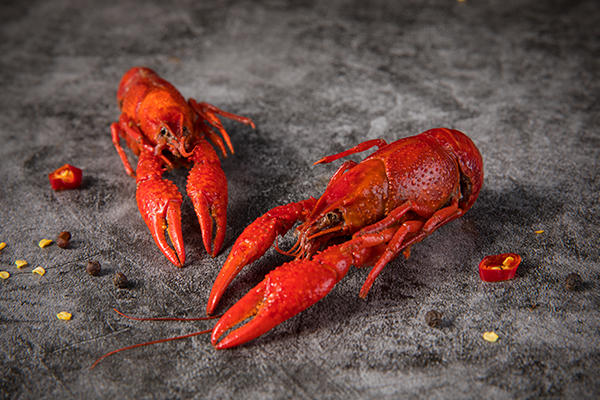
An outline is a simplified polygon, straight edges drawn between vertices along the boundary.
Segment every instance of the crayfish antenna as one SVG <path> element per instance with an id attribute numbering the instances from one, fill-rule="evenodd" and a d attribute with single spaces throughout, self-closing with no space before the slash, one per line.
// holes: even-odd
<path id="1" fill-rule="evenodd" d="M 301 251 L 300 248 L 301 239 L 297 240 L 293 246 L 288 250 L 284 250 L 279 247 L 279 237 L 278 235 L 275 242 L 274 247 L 276 251 L 283 255 L 294 257 Z"/>
<path id="2" fill-rule="evenodd" d="M 92 370 L 99 363 L 106 358 L 116 353 L 131 349 L 169 341 L 178 340 L 200 335 L 209 333 L 213 330 L 211 329 L 200 331 L 189 334 L 142 343 L 117 349 L 106 354 L 96 360 L 90 368 Z M 161 317 L 155 318 L 142 318 L 132 317 L 122 313 L 113 307 L 114 311 L 120 315 L 129 319 L 140 321 L 192 321 L 205 320 L 218 318 L 221 316 L 214 316 L 194 318 Z"/>
<path id="3" fill-rule="evenodd" d="M 104 359 L 110 356 L 119 352 L 139 347 L 170 341 L 188 338 L 191 337 L 209 333 L 213 330 L 209 329 L 207 330 L 201 331 L 185 335 L 169 338 L 162 339 L 154 341 L 142 343 L 122 348 L 112 351 L 104 355 L 97 360 L 90 368 L 91 370 L 100 362 Z"/>

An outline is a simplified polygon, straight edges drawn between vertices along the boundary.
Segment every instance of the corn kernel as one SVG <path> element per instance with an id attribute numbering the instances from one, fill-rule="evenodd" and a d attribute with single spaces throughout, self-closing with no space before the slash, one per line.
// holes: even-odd
<path id="1" fill-rule="evenodd" d="M 64 311 L 63 312 L 59 312 L 57 315 L 57 318 L 63 320 L 70 320 L 72 316 L 72 314 Z"/>
<path id="2" fill-rule="evenodd" d="M 492 343 L 497 341 L 499 337 L 498 335 L 493 332 L 485 332 L 483 335 L 484 340 L 485 340 Z"/>
<path id="3" fill-rule="evenodd" d="M 16 259 L 15 264 L 17 267 L 17 268 L 21 268 L 27 266 L 27 262 L 23 260 L 17 260 Z"/>
<path id="4" fill-rule="evenodd" d="M 43 276 L 45 273 L 45 269 L 41 267 L 38 267 L 33 270 L 32 269 L 32 273 L 36 273 L 40 275 L 41 276 Z"/>
<path id="5" fill-rule="evenodd" d="M 0 278 L 3 280 L 5 280 L 9 278 L 10 274 L 8 272 L 4 271 L 0 271 Z"/>
<path id="6" fill-rule="evenodd" d="M 52 240 L 48 239 L 42 239 L 38 244 L 40 248 L 42 248 L 46 247 L 52 243 Z"/>
<path id="7" fill-rule="evenodd" d="M 0 250 L 4 249 L 6 247 L 6 243 L 5 242 L 1 242 L 0 245 Z"/>

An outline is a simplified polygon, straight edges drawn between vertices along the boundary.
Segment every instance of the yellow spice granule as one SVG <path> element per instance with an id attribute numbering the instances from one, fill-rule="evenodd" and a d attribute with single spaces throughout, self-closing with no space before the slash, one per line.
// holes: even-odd
<path id="1" fill-rule="evenodd" d="M 17 260 L 16 259 L 15 264 L 18 267 L 16 268 L 21 268 L 25 266 L 27 266 L 27 262 L 23 260 Z"/>
<path id="2" fill-rule="evenodd" d="M 42 239 L 38 244 L 40 248 L 43 248 L 51 244 L 52 242 L 52 240 L 48 239 Z"/>
<path id="3" fill-rule="evenodd" d="M 493 332 L 485 332 L 483 335 L 484 340 L 485 340 L 492 343 L 497 341 L 499 337 L 498 335 Z"/>
<path id="4" fill-rule="evenodd" d="M 41 267 L 38 267 L 33 270 L 32 269 L 32 273 L 36 273 L 40 275 L 41 276 L 43 276 L 45 273 L 45 269 Z"/>
<path id="5" fill-rule="evenodd" d="M 4 271 L 0 271 L 0 278 L 3 280 L 5 280 L 9 278 L 10 274 L 8 272 Z"/>
<path id="6" fill-rule="evenodd" d="M 544 233 L 544 230 L 538 230 L 534 231 L 534 233 L 539 234 Z"/>
<path id="7" fill-rule="evenodd" d="M 59 312 L 57 315 L 57 318 L 63 320 L 70 320 L 72 316 L 72 314 L 64 311 L 63 312 Z"/>
<path id="8" fill-rule="evenodd" d="M 6 243 L 5 242 L 1 242 L 0 245 L 0 250 L 4 249 L 6 247 Z"/>

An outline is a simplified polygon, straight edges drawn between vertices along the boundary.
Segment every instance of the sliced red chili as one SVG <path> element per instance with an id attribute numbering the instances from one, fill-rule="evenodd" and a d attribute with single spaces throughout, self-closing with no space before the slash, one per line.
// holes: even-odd
<path id="1" fill-rule="evenodd" d="M 66 164 L 49 174 L 49 178 L 52 189 L 57 190 L 69 189 L 73 189 L 77 188 L 81 185 L 82 179 L 82 170 L 68 164 Z"/>
<path id="2" fill-rule="evenodd" d="M 479 264 L 479 272 L 481 280 L 488 282 L 492 282 L 508 280 L 514 278 L 517 268 L 521 261 L 521 257 L 517 254 L 513 253 L 505 253 L 503 254 L 493 255 L 485 257 Z"/>

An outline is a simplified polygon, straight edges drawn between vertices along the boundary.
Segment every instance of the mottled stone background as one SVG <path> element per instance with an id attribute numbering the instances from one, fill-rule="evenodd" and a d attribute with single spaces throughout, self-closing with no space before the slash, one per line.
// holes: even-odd
<path id="1" fill-rule="evenodd" d="M 594 398 L 600 393 L 599 239 L 600 77 L 600 7 L 596 1 L 487 0 L 373 1 L 157 1 L 4 0 L 0 8 L 0 240 L 8 245 L 0 254 L 0 268 L 12 275 L 0 285 L 0 394 L 2 398 L 301 398 L 322 399 L 397 398 Z M 203 316 L 210 288 L 236 237 L 254 219 L 276 205 L 320 195 L 340 162 L 313 167 L 312 162 L 371 138 L 399 139 L 438 126 L 460 129 L 473 138 L 484 158 L 486 180 L 477 203 L 463 218 L 443 227 L 412 249 L 411 257 L 389 263 L 364 302 L 357 294 L 369 270 L 355 268 L 324 300 L 258 339 L 236 349 L 216 352 L 206 336 L 122 352 L 89 369 L 98 357 L 116 348 L 210 328 L 214 322 L 137 322 L 118 316 L 112 308 L 137 316 Z M 123 72 L 136 65 L 150 66 L 180 89 L 182 94 L 252 118 L 258 129 L 225 120 L 236 151 L 222 163 L 230 184 L 229 223 L 224 251 L 214 259 L 206 254 L 189 198 L 183 204 L 183 228 L 188 259 L 186 269 L 175 269 L 157 249 L 135 205 L 135 181 L 127 176 L 110 139 L 109 126 L 120 114 L 114 97 Z M 492 284 L 480 281 L 476 264 L 487 254 L 515 251 L 524 257 L 515 280 Z M 272 250 L 252 268 L 243 272 L 226 293 L 219 310 L 224 311 L 286 258 Z M 84 169 L 84 180 L 80 190 L 53 192 L 46 174 L 67 162 Z M 41 238 L 54 238 L 63 229 L 73 233 L 71 249 L 36 246 Z M 433 308 L 443 312 L 443 325 L 438 329 L 427 326 L 423 316 Z M 585 284 L 577 291 L 566 290 L 563 280 L 572 271 L 580 274 Z M 115 289 L 111 276 L 121 270 L 133 281 L 130 289 Z M 105 272 L 97 278 L 87 274 L 84 267 L 89 260 L 100 260 Z M 167 174 L 183 190 L 186 171 L 178 170 Z M 499 334 L 496 344 L 483 341 L 485 330 Z M 74 315 L 68 323 L 55 318 L 61 310 Z M 26 259 L 30 266 L 17 270 L 15 259 Z M 47 269 L 43 277 L 30 273 L 37 265 Z"/>

